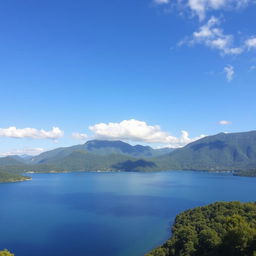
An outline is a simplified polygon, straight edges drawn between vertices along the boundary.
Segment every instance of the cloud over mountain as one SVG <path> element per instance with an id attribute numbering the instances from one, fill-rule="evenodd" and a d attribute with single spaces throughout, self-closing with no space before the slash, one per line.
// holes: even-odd
<path id="1" fill-rule="evenodd" d="M 93 134 L 92 138 L 100 139 L 113 140 L 121 140 L 139 142 L 164 144 L 165 146 L 172 147 L 180 147 L 185 145 L 191 142 L 203 137 L 203 135 L 195 138 L 190 138 L 188 131 L 181 131 L 181 136 L 179 137 L 172 136 L 172 135 L 165 131 L 163 131 L 159 125 L 148 125 L 146 122 L 133 119 L 128 120 L 124 120 L 118 123 L 112 123 L 114 122 L 106 123 L 100 123 L 89 127 L 89 129 Z M 80 139 L 84 137 L 87 138 L 84 134 L 75 133 L 73 137 Z"/>
<path id="2" fill-rule="evenodd" d="M 73 134 L 72 132 L 72 137 L 75 139 L 81 140 L 85 140 L 89 139 L 89 137 L 86 133 L 82 133 L 74 132 Z"/>
<path id="3" fill-rule="evenodd" d="M 6 152 L 0 152 L 0 157 L 4 157 L 14 155 L 37 155 L 45 151 L 45 149 L 41 148 L 24 148 L 22 149 L 17 149 Z"/>

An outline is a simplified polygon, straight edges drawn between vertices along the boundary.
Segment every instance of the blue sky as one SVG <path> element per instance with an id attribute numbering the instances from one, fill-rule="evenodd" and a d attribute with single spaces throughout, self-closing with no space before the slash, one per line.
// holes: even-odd
<path id="1" fill-rule="evenodd" d="M 0 10 L 0 88 L 1 115 L 0 132 L 0 154 L 13 153 L 35 153 L 48 149 L 76 144 L 89 139 L 122 139 L 134 143 L 149 144 L 153 146 L 181 146 L 203 135 L 209 135 L 221 132 L 235 132 L 255 129 L 256 123 L 256 21 L 255 17 L 256 5 L 254 0 L 132 0 L 126 1 L 114 0 L 110 1 L 64 0 L 14 0 L 2 2 Z"/>

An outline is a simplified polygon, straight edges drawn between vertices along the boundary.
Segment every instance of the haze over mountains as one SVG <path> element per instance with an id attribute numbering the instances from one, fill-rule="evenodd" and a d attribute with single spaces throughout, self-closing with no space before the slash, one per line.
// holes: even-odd
<path id="1" fill-rule="evenodd" d="M 133 146 L 121 141 L 115 141 L 93 140 L 81 145 L 77 145 L 70 147 L 59 148 L 45 152 L 33 157 L 27 157 L 11 156 L 0 158 L 0 172 L 19 173 L 31 171 L 35 172 L 88 171 L 153 171 L 176 170 L 195 170 L 218 171 L 232 171 L 249 172 L 254 173 L 256 168 L 256 131 L 250 131 L 252 132 L 234 133 L 227 134 L 223 133 L 206 137 L 193 142 L 182 148 L 176 149 L 165 148 L 161 149 L 154 149 L 148 146 L 137 145 Z"/>
<path id="2" fill-rule="evenodd" d="M 8 156 L 6 157 L 1 157 L 0 160 L 0 166 L 16 165 L 21 164 L 23 163 L 22 159 L 18 156 Z"/>

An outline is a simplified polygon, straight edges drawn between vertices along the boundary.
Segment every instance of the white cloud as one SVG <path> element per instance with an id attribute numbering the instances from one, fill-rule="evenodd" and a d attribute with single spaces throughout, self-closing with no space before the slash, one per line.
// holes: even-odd
<path id="1" fill-rule="evenodd" d="M 226 9 L 238 9 L 246 7 L 248 4 L 256 2 L 253 0 L 186 0 L 182 0 L 180 1 L 185 8 L 189 8 L 192 12 L 198 16 L 201 21 L 205 18 L 208 11 Z"/>
<path id="2" fill-rule="evenodd" d="M 17 138 L 24 138 L 43 139 L 50 139 L 55 140 L 63 136 L 65 134 L 64 133 L 61 129 L 57 127 L 53 127 L 52 130 L 48 131 L 42 129 L 40 130 L 33 128 L 29 128 L 17 129 L 16 127 L 12 126 L 13 127 L 5 128 L 0 128 L 0 137 Z"/>
<path id="3" fill-rule="evenodd" d="M 22 149 L 18 149 L 7 152 L 0 152 L 0 157 L 4 157 L 14 155 L 37 155 L 45 151 L 43 148 L 26 148 Z"/>
<path id="4" fill-rule="evenodd" d="M 232 35 L 228 35 L 224 33 L 224 32 L 220 27 L 220 20 L 213 16 L 209 19 L 207 23 L 201 26 L 198 31 L 194 32 L 191 40 L 188 40 L 189 44 L 202 44 L 210 48 L 218 50 L 224 55 L 235 55 L 240 54 L 244 51 L 243 47 L 234 47 L 233 44 L 234 39 Z"/>
<path id="5" fill-rule="evenodd" d="M 154 3 L 161 5 L 162 4 L 166 4 L 170 3 L 170 0 L 153 0 Z"/>
<path id="6" fill-rule="evenodd" d="M 223 120 L 219 121 L 219 124 L 222 125 L 229 125 L 233 123 L 231 122 L 226 120 Z"/>
<path id="7" fill-rule="evenodd" d="M 234 74 L 235 74 L 234 67 L 230 65 L 226 66 L 224 69 L 225 74 L 226 72 L 226 77 L 229 82 L 233 80 Z"/>
<path id="8" fill-rule="evenodd" d="M 171 135 L 167 132 L 161 130 L 160 126 L 156 125 L 148 125 L 146 122 L 133 119 L 128 120 L 124 120 L 119 123 L 100 123 L 89 127 L 90 131 L 94 134 L 93 137 L 97 139 L 116 140 L 121 140 L 139 142 L 154 143 L 158 143 L 163 144 L 170 147 L 180 147 L 185 145 L 200 138 L 204 137 L 204 135 L 194 138 L 190 138 L 187 131 L 181 131 L 181 137 L 176 137 Z"/>
<path id="9" fill-rule="evenodd" d="M 182 147 L 192 142 L 202 138 L 206 136 L 207 135 L 201 135 L 197 137 L 191 138 L 189 137 L 189 133 L 187 131 L 183 130 L 181 132 L 181 136 L 179 137 L 170 136 L 169 134 L 166 139 L 167 143 L 167 147 L 174 148 Z"/>
<path id="10" fill-rule="evenodd" d="M 245 46 L 249 49 L 255 48 L 256 50 L 256 37 L 252 37 L 248 39 L 245 41 Z"/>
<path id="11" fill-rule="evenodd" d="M 89 136 L 87 134 L 83 133 L 78 133 L 76 132 L 72 134 L 72 136 L 73 138 L 78 140 L 85 141 L 89 139 Z"/>
<path id="12" fill-rule="evenodd" d="M 188 6 L 193 12 L 197 14 L 201 21 L 202 20 L 204 19 L 206 14 L 205 14 L 208 9 L 218 9 L 224 5 L 225 1 L 226 0 L 215 0 L 217 1 L 211 0 L 188 0 Z"/>
<path id="13" fill-rule="evenodd" d="M 197 44 L 201 44 L 206 46 L 212 49 L 218 50 L 222 55 L 237 55 L 241 54 L 247 50 L 256 49 L 256 36 L 250 38 L 244 41 L 241 37 L 239 39 L 239 32 L 236 37 L 232 34 L 226 34 L 220 25 L 220 21 L 215 17 L 209 18 L 212 14 L 216 15 L 217 11 L 220 15 L 220 17 L 224 17 L 222 11 L 230 11 L 239 10 L 247 7 L 256 3 L 256 0 L 178 0 L 174 0 L 170 2 L 173 3 L 174 8 L 178 6 L 178 12 L 184 14 L 188 13 L 191 14 L 192 12 L 192 17 L 199 17 L 200 25 L 198 30 L 190 37 L 186 37 L 178 43 L 178 47 L 186 44 L 190 45 Z M 208 22 L 202 26 L 201 22 L 203 21 L 208 18 Z M 238 45 L 236 42 L 237 38 L 241 43 Z M 165 2 L 165 0 L 159 0 L 159 2 Z"/>

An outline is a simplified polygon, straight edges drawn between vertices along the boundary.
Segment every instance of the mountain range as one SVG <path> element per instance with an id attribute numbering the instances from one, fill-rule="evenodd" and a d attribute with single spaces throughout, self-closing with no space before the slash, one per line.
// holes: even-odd
<path id="1" fill-rule="evenodd" d="M 84 144 L 60 148 L 45 152 L 37 156 L 30 157 L 10 156 L 0 158 L 0 172 L 6 172 L 14 174 L 28 172 L 52 172 L 75 171 L 153 171 L 176 170 L 192 170 L 215 171 L 234 171 L 239 175 L 246 175 L 253 176 L 256 171 L 256 131 L 236 133 L 222 133 L 215 135 L 205 137 L 189 144 L 182 148 L 176 149 L 165 148 L 161 149 L 154 149 L 148 146 L 137 145 L 133 146 L 127 143 L 120 141 L 95 140 L 89 141 Z"/>
<path id="2" fill-rule="evenodd" d="M 30 159 L 26 159 L 26 163 L 39 164 L 48 163 L 57 160 L 62 159 L 68 156 L 74 152 L 78 152 L 89 153 L 100 156 L 115 155 L 121 155 L 138 158 L 147 158 L 154 157 L 162 155 L 167 154 L 173 151 L 173 149 L 169 148 L 154 149 L 148 146 L 137 145 L 133 146 L 127 143 L 120 141 L 93 140 L 81 145 L 77 145 L 69 147 L 59 148 L 49 151 L 43 153 Z"/>
<path id="3" fill-rule="evenodd" d="M 256 168 L 256 131 L 249 131 L 251 132 L 235 133 L 222 133 L 212 136 L 208 136 L 191 143 L 184 147 L 176 150 L 169 154 L 154 159 L 160 164 L 161 163 L 166 168 L 184 170 L 210 170 L 214 171 L 223 170 L 246 170 Z"/>

